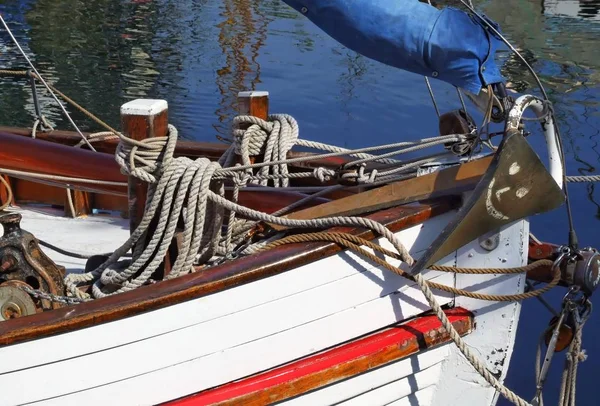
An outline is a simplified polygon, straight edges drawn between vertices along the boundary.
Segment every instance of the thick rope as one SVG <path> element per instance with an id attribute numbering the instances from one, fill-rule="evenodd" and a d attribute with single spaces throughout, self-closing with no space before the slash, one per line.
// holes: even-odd
<path id="1" fill-rule="evenodd" d="M 343 233 L 316 233 L 312 235 L 308 234 L 297 236 L 291 236 L 274 242 L 263 248 L 265 250 L 287 243 L 314 241 L 332 241 L 351 249 L 398 274 L 406 277 L 416 282 L 420 288 L 432 309 L 440 320 L 454 342 L 465 357 L 482 377 L 505 397 L 515 405 L 526 406 L 530 404 L 500 383 L 496 378 L 470 349 L 451 323 L 437 301 L 430 288 L 443 289 L 449 287 L 425 280 L 421 274 L 411 277 L 399 268 L 395 267 L 358 246 L 354 242 L 360 243 L 396 259 L 395 254 L 377 245 L 363 239 Z M 552 265 L 552 261 L 543 260 L 525 267 L 502 269 L 500 273 L 508 273 L 525 272 L 540 266 Z M 478 298 L 485 300 L 521 300 L 519 295 L 483 295 Z M 552 283 L 541 289 L 537 290 L 537 295 L 541 294 L 555 286 L 560 279 L 560 270 L 556 269 Z M 474 297 L 472 292 L 451 288 L 452 292 L 458 294 L 469 293 L 465 296 Z M 474 269 L 456 268 L 462 273 L 472 273 Z M 444 271 L 450 271 L 450 267 L 439 267 Z M 522 298 L 534 297 L 531 295 Z"/>
<path id="2" fill-rule="evenodd" d="M 169 125 L 169 136 L 136 141 L 123 137 L 115 155 L 123 173 L 144 180 L 150 184 L 147 206 L 141 223 L 123 246 L 118 249 L 97 270 L 84 274 L 67 275 L 66 282 L 70 294 L 83 298 L 88 296 L 77 288 L 80 284 L 93 282 L 92 293 L 97 298 L 134 289 L 146 283 L 162 261 L 174 235 L 179 218 L 183 216 L 184 228 L 182 238 L 182 248 L 168 278 L 192 271 L 194 262 L 205 262 L 215 254 L 220 238 L 224 209 L 234 212 L 246 219 L 279 224 L 289 227 L 309 227 L 326 228 L 334 226 L 350 226 L 367 228 L 390 240 L 398 252 L 399 257 L 409 264 L 413 264 L 413 259 L 394 234 L 380 223 L 361 217 L 339 217 L 311 220 L 292 220 L 271 215 L 244 207 L 225 199 L 223 183 L 214 177 L 221 165 L 203 158 L 193 161 L 185 157 L 173 158 L 177 137 L 177 130 Z M 156 216 L 159 221 L 146 246 L 145 239 L 151 220 Z M 121 256 L 134 246 L 134 255 L 132 261 L 118 261 Z M 187 207 L 183 206 L 187 199 Z"/>
<path id="3" fill-rule="evenodd" d="M 297 243 L 326 241 L 332 242 L 349 249 L 365 257 L 379 265 L 393 272 L 410 280 L 415 281 L 414 277 L 397 267 L 365 250 L 360 246 L 365 246 L 392 258 L 400 259 L 397 254 L 369 241 L 351 234 L 331 232 L 319 232 L 321 233 L 301 234 L 285 237 L 269 244 L 261 249 L 265 251 L 283 245 Z M 539 296 L 554 288 L 559 282 L 561 277 L 560 270 L 555 270 L 552 281 L 543 288 L 521 294 L 507 295 L 495 295 L 476 293 L 429 281 L 426 283 L 432 288 L 461 296 L 490 301 L 519 301 Z M 510 268 L 463 268 L 433 265 L 427 268 L 431 270 L 464 274 L 522 274 L 540 267 L 552 266 L 553 262 L 549 260 L 540 260 L 526 266 Z"/>
<path id="4" fill-rule="evenodd" d="M 4 177 L 0 175 L 0 183 L 5 187 L 7 195 L 6 201 L 4 202 L 0 202 L 0 211 L 2 211 L 9 207 L 12 202 L 13 198 L 13 193 L 10 185 Z"/>
<path id="5" fill-rule="evenodd" d="M 568 176 L 566 177 L 568 182 L 578 183 L 589 182 L 600 182 L 600 175 L 591 175 L 583 176 L 585 175 L 581 175 L 579 176 Z"/>

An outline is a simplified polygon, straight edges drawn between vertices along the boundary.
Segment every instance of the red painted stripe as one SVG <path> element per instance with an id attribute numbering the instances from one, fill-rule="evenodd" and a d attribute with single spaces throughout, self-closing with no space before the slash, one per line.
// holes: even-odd
<path id="1" fill-rule="evenodd" d="M 435 315 L 418 318 L 406 323 L 329 350 L 251 377 L 170 402 L 165 404 L 172 406 L 192 406 L 209 405 L 267 389 L 347 362 L 373 354 L 390 345 L 399 344 L 407 340 L 423 335 L 441 327 L 441 323 Z M 460 307 L 445 312 L 451 322 L 466 321 L 473 315 Z"/>

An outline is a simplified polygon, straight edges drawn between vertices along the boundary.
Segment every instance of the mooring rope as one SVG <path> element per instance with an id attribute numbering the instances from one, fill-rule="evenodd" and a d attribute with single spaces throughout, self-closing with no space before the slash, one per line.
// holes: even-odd
<path id="1" fill-rule="evenodd" d="M 415 281 L 414 277 L 383 259 L 365 250 L 361 245 L 395 259 L 401 259 L 397 254 L 375 243 L 351 234 L 335 232 L 315 232 L 315 233 L 291 235 L 272 242 L 260 249 L 260 251 L 266 251 L 279 246 L 296 243 L 328 241 L 349 249 L 393 272 L 410 280 Z M 519 301 L 539 296 L 554 288 L 560 281 L 561 276 L 560 269 L 555 269 L 551 282 L 543 288 L 519 294 L 509 295 L 494 295 L 477 293 L 433 282 L 427 281 L 429 287 L 457 295 L 481 300 L 494 301 Z M 464 268 L 448 266 L 432 265 L 428 269 L 437 271 L 462 274 L 522 274 L 541 267 L 552 267 L 553 262 L 549 260 L 540 260 L 524 266 L 509 268 Z"/>
<path id="2" fill-rule="evenodd" d="M 4 202 L 0 202 L 0 211 L 4 210 L 11 205 L 13 198 L 13 193 L 10 185 L 5 178 L 1 175 L 0 176 L 0 182 L 4 187 L 6 191 L 7 195 L 6 201 Z"/>
<path id="3" fill-rule="evenodd" d="M 125 174 L 136 177 L 150 184 L 148 202 L 142 221 L 126 243 L 121 247 L 99 268 L 89 273 L 68 275 L 66 280 L 70 293 L 79 297 L 87 297 L 76 287 L 82 283 L 93 283 L 93 296 L 97 298 L 134 289 L 146 283 L 162 261 L 165 253 L 172 240 L 180 215 L 184 215 L 184 228 L 182 236 L 182 248 L 167 278 L 172 278 L 192 271 L 194 263 L 207 261 L 216 253 L 225 210 L 236 213 L 246 219 L 283 225 L 288 227 L 321 228 L 336 226 L 349 226 L 367 228 L 390 240 L 403 260 L 409 264 L 413 263 L 412 257 L 393 233 L 381 224 L 363 217 L 336 217 L 312 220 L 292 220 L 271 215 L 242 206 L 225 198 L 223 181 L 216 176 L 222 168 L 219 164 L 202 157 L 194 161 L 184 157 L 173 158 L 177 137 L 177 130 L 169 125 L 169 136 L 138 141 L 123 137 L 116 151 L 116 159 Z M 146 246 L 145 237 L 151 220 L 157 216 L 160 221 Z M 132 246 L 137 253 L 130 263 L 117 262 Z M 187 205 L 184 210 L 183 205 L 187 198 Z M 143 266 L 145 271 L 138 274 Z"/>

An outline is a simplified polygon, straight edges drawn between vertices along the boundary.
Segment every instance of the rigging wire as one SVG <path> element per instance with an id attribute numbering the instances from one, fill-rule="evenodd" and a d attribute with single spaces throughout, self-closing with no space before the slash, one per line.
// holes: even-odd
<path id="1" fill-rule="evenodd" d="M 475 16 L 483 22 L 489 30 L 507 45 L 514 54 L 521 60 L 532 75 L 546 102 L 547 102 L 553 116 L 554 111 L 548 95 L 539 77 L 533 68 L 517 49 L 485 18 L 475 10 L 470 0 L 460 0 L 463 5 Z M 563 190 L 565 197 L 566 208 L 569 225 L 569 245 L 575 250 L 578 245 L 578 241 L 574 225 L 567 184 L 566 163 L 562 138 L 557 120 L 553 120 L 558 148 L 562 166 Z"/>
<path id="2" fill-rule="evenodd" d="M 0 21 L 9 35 L 11 39 L 20 52 L 43 85 L 44 85 L 49 92 L 73 127 L 86 143 L 89 148 L 93 151 L 96 151 L 92 145 L 89 142 L 85 136 L 80 130 L 68 113 L 63 105 L 52 91 L 49 86 L 38 71 L 26 54 L 14 36 L 1 14 L 0 15 Z"/>

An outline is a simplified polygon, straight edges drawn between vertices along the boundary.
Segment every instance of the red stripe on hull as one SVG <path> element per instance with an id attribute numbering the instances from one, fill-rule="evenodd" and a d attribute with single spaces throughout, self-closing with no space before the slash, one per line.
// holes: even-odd
<path id="1" fill-rule="evenodd" d="M 244 379 L 167 403 L 171 406 L 184 406 L 250 404 L 264 404 L 289 398 L 333 383 L 398 360 L 433 346 L 450 341 L 449 337 L 435 315 L 420 317 L 403 324 L 320 353 Z M 464 309 L 458 308 L 445 311 L 448 318 L 462 335 L 468 334 L 472 328 L 472 314 Z"/>

